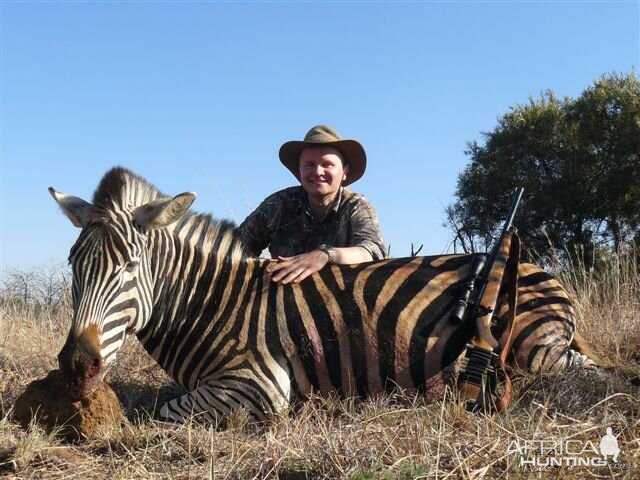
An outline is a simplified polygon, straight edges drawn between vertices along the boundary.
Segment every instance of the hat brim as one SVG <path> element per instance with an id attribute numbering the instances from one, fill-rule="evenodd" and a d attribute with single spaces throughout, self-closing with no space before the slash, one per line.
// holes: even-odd
<path id="1" fill-rule="evenodd" d="M 345 180 L 342 185 L 346 186 L 356 181 L 362 177 L 366 168 L 366 154 L 364 149 L 360 143 L 351 139 L 345 139 L 336 141 L 319 143 L 315 142 L 295 141 L 290 141 L 283 144 L 279 151 L 279 158 L 283 165 L 300 181 L 299 158 L 302 150 L 307 147 L 329 146 L 338 149 L 349 167 Z"/>

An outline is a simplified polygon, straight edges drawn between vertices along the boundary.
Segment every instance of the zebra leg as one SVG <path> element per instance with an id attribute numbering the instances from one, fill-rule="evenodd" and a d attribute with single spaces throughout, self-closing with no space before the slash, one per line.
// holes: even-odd
<path id="1" fill-rule="evenodd" d="M 594 350 L 590 343 L 584 338 L 576 331 L 570 343 L 560 337 L 533 351 L 534 355 L 529 358 L 532 371 L 547 372 L 557 372 L 580 369 L 594 373 L 603 379 L 608 379 L 614 376 L 619 376 L 624 380 L 636 385 L 640 384 L 640 368 L 632 366 L 615 365 L 599 356 Z"/>
<path id="2" fill-rule="evenodd" d="M 608 363 L 598 357 L 589 344 L 576 332 L 570 342 L 566 337 L 558 335 L 551 337 L 547 335 L 533 336 L 523 343 L 522 348 L 515 352 L 516 363 L 525 369 L 527 365 L 532 372 L 559 372 L 571 369 L 583 369 L 603 374 L 603 368 L 609 367 Z"/>
<path id="3" fill-rule="evenodd" d="M 568 354 L 572 357 L 568 368 L 577 367 L 592 369 L 596 370 L 600 376 L 609 377 L 613 375 L 621 377 L 622 379 L 635 385 L 640 385 L 640 367 L 637 365 L 616 365 L 600 357 L 593 349 L 590 343 L 585 340 L 577 331 L 571 343 L 571 347 Z"/>
<path id="4" fill-rule="evenodd" d="M 251 417 L 257 420 L 262 420 L 266 419 L 267 414 L 277 410 L 282 410 L 288 403 L 289 399 L 281 395 L 275 396 L 280 398 L 269 398 L 265 391 L 256 386 L 238 382 L 210 381 L 185 394 L 162 405 L 159 411 L 160 419 L 181 423 L 190 418 L 196 418 L 201 421 L 218 422 L 234 410 L 245 408 Z"/>
<path id="5" fill-rule="evenodd" d="M 599 373 L 603 373 L 601 367 L 590 357 L 573 348 L 568 348 L 567 350 L 549 370 L 558 371 L 562 371 L 572 369 L 583 369 Z"/>

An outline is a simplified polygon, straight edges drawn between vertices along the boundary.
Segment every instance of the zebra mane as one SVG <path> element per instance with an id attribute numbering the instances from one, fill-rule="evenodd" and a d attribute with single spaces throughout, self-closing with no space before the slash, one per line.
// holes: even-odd
<path id="1" fill-rule="evenodd" d="M 123 208 L 129 206 L 141 206 L 157 198 L 168 197 L 145 179 L 122 167 L 114 167 L 105 174 L 101 180 L 98 187 L 93 196 L 93 203 L 97 208 L 109 209 L 118 206 Z"/>
<path id="2" fill-rule="evenodd" d="M 114 167 L 103 176 L 93 196 L 93 205 L 99 211 L 109 211 L 115 208 L 124 209 L 140 206 L 159 198 L 169 197 L 145 179 L 122 167 Z M 215 219 L 209 214 L 197 213 L 189 210 L 173 225 L 169 227 L 176 233 L 189 228 L 191 241 L 197 242 L 202 251 L 214 251 L 234 259 L 241 259 L 249 257 L 238 235 L 235 231 L 235 225 L 232 221 Z"/>

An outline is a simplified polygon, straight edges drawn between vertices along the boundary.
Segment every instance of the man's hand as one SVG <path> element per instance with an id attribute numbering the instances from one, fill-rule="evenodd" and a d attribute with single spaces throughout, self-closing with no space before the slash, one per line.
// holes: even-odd
<path id="1" fill-rule="evenodd" d="M 329 259 L 327 253 L 319 250 L 315 250 L 310 252 L 291 257 L 279 257 L 267 267 L 267 272 L 272 274 L 272 281 L 282 283 L 280 284 L 298 283 L 310 275 L 318 271 L 328 263 Z"/>

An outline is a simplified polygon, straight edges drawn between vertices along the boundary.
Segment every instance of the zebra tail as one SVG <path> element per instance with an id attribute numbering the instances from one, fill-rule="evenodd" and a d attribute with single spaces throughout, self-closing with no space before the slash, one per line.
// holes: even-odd
<path id="1" fill-rule="evenodd" d="M 581 354 L 586 356 L 594 362 L 597 366 L 614 375 L 618 376 L 634 385 L 640 385 L 640 365 L 617 365 L 603 358 L 596 353 L 592 345 L 579 333 L 575 332 L 573 339 L 571 343 L 570 347 Z"/>

